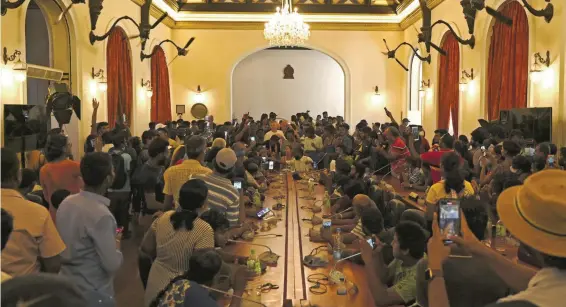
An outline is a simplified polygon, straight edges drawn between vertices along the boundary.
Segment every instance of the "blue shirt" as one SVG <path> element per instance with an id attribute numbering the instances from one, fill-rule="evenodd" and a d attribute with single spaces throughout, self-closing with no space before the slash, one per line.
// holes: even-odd
<path id="1" fill-rule="evenodd" d="M 110 203 L 109 199 L 100 195 L 82 190 L 80 193 L 67 197 L 58 208 L 56 219 L 56 226 L 67 248 L 62 255 L 62 263 L 60 274 L 70 278 L 83 292 L 91 293 L 95 292 L 111 299 L 114 295 L 113 282 L 114 275 L 120 267 L 123 260 L 122 253 L 116 249 L 116 222 L 108 207 Z"/>

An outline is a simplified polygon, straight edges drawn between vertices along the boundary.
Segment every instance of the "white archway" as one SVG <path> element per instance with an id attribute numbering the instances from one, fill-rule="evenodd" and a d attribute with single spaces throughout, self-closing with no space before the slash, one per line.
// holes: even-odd
<path id="1" fill-rule="evenodd" d="M 320 53 L 333 60 L 340 68 L 343 74 L 343 78 L 344 80 L 342 90 L 343 88 L 343 115 L 345 120 L 349 122 L 351 121 L 351 96 L 350 81 L 351 79 L 349 70 L 344 60 L 343 60 L 338 56 L 328 51 L 321 48 L 310 46 L 306 46 L 306 49 Z M 268 48 L 263 47 L 261 48 L 257 48 L 241 55 L 237 61 L 233 65 L 229 75 L 230 93 L 230 113 L 234 116 L 234 79 L 233 81 L 234 72 L 241 62 L 257 53 L 267 49 Z M 283 65 L 279 72 L 275 72 L 275 74 L 279 73 L 282 75 Z M 297 112 L 305 111 L 301 109 L 294 112 Z M 236 114 L 236 116 L 241 116 L 241 114 Z M 324 104 L 324 102 L 319 102 L 320 104 Z"/>

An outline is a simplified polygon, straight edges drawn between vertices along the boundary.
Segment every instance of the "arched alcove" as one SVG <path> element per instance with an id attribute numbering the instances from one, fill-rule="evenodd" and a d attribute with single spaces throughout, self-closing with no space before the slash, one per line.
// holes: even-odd
<path id="1" fill-rule="evenodd" d="M 151 58 L 151 84 L 153 92 L 153 95 L 151 99 L 151 121 L 161 123 L 172 120 L 171 107 L 170 82 L 169 77 L 169 72 L 165 52 L 160 46 L 155 46 L 153 55 Z"/>
<path id="2" fill-rule="evenodd" d="M 25 61 L 27 63 L 49 67 L 51 67 L 51 38 L 46 17 L 43 12 L 37 4 L 35 0 L 31 0 L 27 10 L 25 20 L 25 42 L 26 46 Z M 38 105 L 44 105 L 46 97 L 48 93 L 49 81 L 43 79 L 27 78 L 27 104 Z"/>
<path id="3" fill-rule="evenodd" d="M 250 112 L 251 116 L 258 118 L 263 113 L 276 112 L 279 117 L 288 118 L 295 113 L 309 110 L 313 114 L 320 114 L 324 111 L 328 111 L 330 116 L 344 116 L 347 112 L 345 71 L 338 61 L 323 52 L 306 48 L 290 49 L 281 49 L 272 48 L 258 51 L 249 55 L 236 64 L 232 73 L 232 113 L 237 116 Z"/>
<path id="4" fill-rule="evenodd" d="M 407 116 L 412 124 L 418 125 L 422 125 L 422 95 L 420 91 L 421 86 L 422 82 L 422 70 L 423 66 L 422 61 L 418 58 L 416 54 L 411 53 L 409 60 L 410 66 L 408 82 L 407 89 L 408 87 L 407 100 Z M 420 56 L 420 49 L 416 51 Z"/>
<path id="5" fill-rule="evenodd" d="M 441 129 L 447 129 L 451 134 L 458 135 L 459 121 L 459 98 L 460 94 L 459 90 L 460 62 L 460 46 L 452 32 L 446 32 L 442 38 L 440 47 L 447 52 L 447 56 L 440 56 L 438 76 L 438 106 L 437 127 Z"/>
<path id="6" fill-rule="evenodd" d="M 132 111 L 133 107 L 133 77 L 131 55 L 131 50 L 127 34 L 121 27 L 117 26 L 112 31 L 108 38 L 108 42 L 106 48 L 106 67 L 108 87 L 107 92 L 108 118 L 108 123 L 113 127 L 117 122 L 121 123 L 125 120 L 133 127 Z"/>

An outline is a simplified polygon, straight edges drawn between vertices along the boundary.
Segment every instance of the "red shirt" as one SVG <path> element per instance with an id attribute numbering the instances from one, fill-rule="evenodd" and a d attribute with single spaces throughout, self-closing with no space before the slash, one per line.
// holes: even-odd
<path id="1" fill-rule="evenodd" d="M 57 162 L 49 162 L 42 167 L 40 171 L 40 184 L 42 187 L 45 200 L 50 204 L 50 212 L 54 221 L 56 209 L 51 206 L 51 195 L 56 191 L 62 189 L 68 190 L 72 195 L 80 192 L 84 185 L 80 170 L 80 162 L 69 160 L 65 160 Z"/>
<path id="2" fill-rule="evenodd" d="M 396 160 L 391 162 L 391 168 L 393 173 L 399 174 L 404 166 L 406 157 L 410 156 L 410 152 L 405 143 L 399 136 L 393 143 L 390 147 L 389 152 L 390 150 L 390 154 L 396 154 L 397 156 Z"/>
<path id="3" fill-rule="evenodd" d="M 453 149 L 446 149 L 440 148 L 439 151 L 431 151 L 421 154 L 421 160 L 427 164 L 431 165 L 431 177 L 433 184 L 441 180 L 442 174 L 440 167 L 442 156 L 447 152 L 453 152 Z"/>

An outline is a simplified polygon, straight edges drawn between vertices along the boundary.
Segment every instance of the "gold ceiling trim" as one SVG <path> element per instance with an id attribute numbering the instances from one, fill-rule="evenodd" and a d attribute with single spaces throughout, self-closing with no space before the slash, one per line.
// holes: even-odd
<path id="1" fill-rule="evenodd" d="M 355 23 L 341 22 L 337 23 L 331 22 L 313 23 L 309 23 L 312 30 L 354 31 L 403 31 L 422 18 L 421 10 L 417 9 L 406 17 L 399 23 Z M 264 30 L 264 23 L 260 22 L 233 22 L 199 21 L 176 21 L 169 16 L 164 19 L 163 24 L 172 29 L 199 29 L 222 30 Z M 152 4 L 150 11 L 151 16 L 159 19 L 165 12 Z M 428 0 L 428 6 L 433 9 L 445 0 Z M 179 5 L 173 0 L 163 0 L 169 5 L 177 5 L 171 7 L 177 11 Z M 140 6 L 146 1 L 142 0 L 131 0 Z"/>

